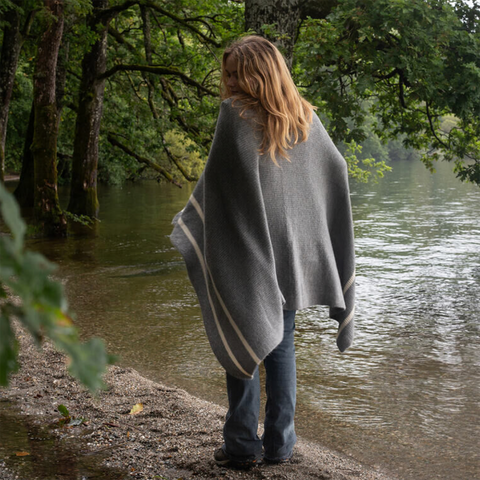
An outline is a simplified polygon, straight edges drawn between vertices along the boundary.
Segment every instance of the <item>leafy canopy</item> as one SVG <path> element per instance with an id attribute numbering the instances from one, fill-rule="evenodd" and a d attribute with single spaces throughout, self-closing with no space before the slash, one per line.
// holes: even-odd
<path id="1" fill-rule="evenodd" d="M 454 161 L 456 170 L 460 179 L 480 183 L 480 41 L 478 27 L 479 9 L 462 2 L 411 0 L 343 0 L 325 20 L 308 19 L 302 26 L 297 44 L 297 72 L 302 84 L 306 86 L 309 95 L 327 114 L 330 125 L 329 130 L 336 141 L 343 140 L 361 142 L 366 136 L 364 125 L 366 117 L 371 113 L 375 117 L 374 132 L 383 140 L 401 137 L 405 146 L 424 152 L 422 160 L 432 169 L 432 162 L 440 158 Z M 455 121 L 448 129 L 443 128 L 442 119 L 447 116 L 454 117 Z"/>

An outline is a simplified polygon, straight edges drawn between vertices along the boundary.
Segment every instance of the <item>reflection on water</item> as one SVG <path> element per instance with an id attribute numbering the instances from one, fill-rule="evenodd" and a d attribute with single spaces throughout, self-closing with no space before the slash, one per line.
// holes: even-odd
<path id="1" fill-rule="evenodd" d="M 480 316 L 478 306 L 480 295 L 480 188 L 459 183 L 446 165 L 439 165 L 439 173 L 431 176 L 420 163 L 394 163 L 394 172 L 377 185 L 352 185 L 352 200 L 355 224 L 357 256 L 357 334 L 355 346 L 343 355 L 335 349 L 335 322 L 327 320 L 325 307 L 313 307 L 297 314 L 298 391 L 298 433 L 324 443 L 370 464 L 382 464 L 405 479 L 429 480 L 434 478 L 462 480 L 480 478 L 478 439 L 480 431 Z M 32 241 L 32 245 L 60 265 L 58 276 L 63 279 L 82 331 L 104 337 L 113 352 L 121 355 L 123 363 L 136 367 L 148 377 L 173 383 L 210 400 L 225 404 L 224 374 L 211 353 L 204 333 L 196 298 L 188 281 L 183 262 L 168 240 L 171 217 L 185 205 L 192 189 L 145 183 L 100 190 L 102 221 L 97 239 L 70 239 L 51 242 Z"/>

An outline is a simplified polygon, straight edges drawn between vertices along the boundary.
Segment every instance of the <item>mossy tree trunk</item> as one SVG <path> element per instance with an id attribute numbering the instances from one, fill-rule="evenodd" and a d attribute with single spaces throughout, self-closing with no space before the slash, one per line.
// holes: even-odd
<path id="1" fill-rule="evenodd" d="M 44 0 L 45 9 L 50 14 L 47 26 L 40 39 L 38 46 L 34 79 L 34 106 L 35 112 L 33 138 L 31 149 L 33 154 L 35 179 L 34 202 L 34 208 L 35 216 L 42 229 L 42 233 L 48 236 L 62 236 L 66 234 L 66 220 L 60 208 L 57 189 L 57 146 L 58 124 L 56 98 L 56 71 L 58 55 L 64 26 L 63 0 Z"/>
<path id="2" fill-rule="evenodd" d="M 34 204 L 35 177 L 34 175 L 34 161 L 31 146 L 33 142 L 35 105 L 32 104 L 24 145 L 22 160 L 22 167 L 19 182 L 14 192 L 16 198 L 22 209 L 34 209 Z M 64 102 L 64 98 L 66 79 L 66 67 L 68 60 L 69 45 L 64 36 L 59 52 L 56 71 L 55 90 L 55 96 L 57 115 L 57 132 L 60 124 L 61 114 Z"/>
<path id="3" fill-rule="evenodd" d="M 88 27 L 97 33 L 97 40 L 83 58 L 82 65 L 82 75 L 76 124 L 72 165 L 72 179 L 68 211 L 78 215 L 85 215 L 95 219 L 98 214 L 99 204 L 97 194 L 97 179 L 99 136 L 103 107 L 103 100 L 105 84 L 105 79 L 97 78 L 106 71 L 107 40 L 108 24 L 112 17 L 104 17 L 100 23 L 96 13 L 108 7 L 108 0 L 93 0 L 94 13 L 87 19 Z"/>

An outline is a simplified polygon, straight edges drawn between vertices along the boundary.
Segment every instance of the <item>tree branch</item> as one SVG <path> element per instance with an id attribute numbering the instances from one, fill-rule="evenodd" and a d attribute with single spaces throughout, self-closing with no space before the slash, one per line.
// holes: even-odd
<path id="1" fill-rule="evenodd" d="M 124 65 L 116 65 L 98 77 L 99 80 L 108 78 L 120 71 L 131 71 L 148 72 L 159 75 L 174 75 L 180 77 L 184 83 L 193 86 L 207 94 L 215 97 L 216 93 L 202 85 L 185 74 L 175 67 L 169 67 L 145 65 Z"/>
<path id="2" fill-rule="evenodd" d="M 188 174 L 184 167 L 178 160 L 170 151 L 166 145 L 162 134 L 162 138 L 163 146 L 164 150 L 171 162 L 175 164 L 175 165 L 182 174 L 186 180 L 190 182 L 199 180 L 197 179 L 199 178 L 192 177 Z"/>
<path id="3" fill-rule="evenodd" d="M 94 15 L 95 15 L 99 22 L 107 22 L 111 19 L 116 15 L 126 10 L 139 3 L 139 0 L 128 0 L 122 4 L 121 4 L 105 9 L 94 11 Z"/>
<path id="4" fill-rule="evenodd" d="M 385 80 L 389 79 L 393 77 L 397 74 L 400 74 L 399 70 L 396 68 L 392 70 L 392 71 L 385 75 L 377 75 L 373 74 L 372 76 L 377 79 L 380 80 Z"/>
<path id="5" fill-rule="evenodd" d="M 222 45 L 221 44 L 207 36 L 194 26 L 189 25 L 187 20 L 176 15 L 164 9 L 155 3 L 149 0 L 140 0 L 139 4 L 140 3 L 152 9 L 157 11 L 163 15 L 170 18 L 181 25 L 195 33 L 199 36 L 205 41 L 209 43 L 218 48 Z"/>
<path id="6" fill-rule="evenodd" d="M 449 149 L 448 145 L 443 142 L 438 136 L 436 132 L 434 127 L 432 118 L 430 114 L 428 101 L 425 102 L 426 108 L 426 112 L 430 127 L 432 133 L 435 138 L 439 143 L 443 147 L 448 150 Z"/>
<path id="7" fill-rule="evenodd" d="M 144 164 L 153 169 L 157 171 L 162 175 L 170 182 L 180 188 L 183 186 L 177 182 L 170 173 L 163 167 L 155 163 L 148 159 L 137 154 L 116 139 L 113 134 L 109 133 L 107 135 L 107 139 L 112 145 L 117 147 L 124 151 L 128 155 L 134 158 L 139 162 Z"/>
<path id="8" fill-rule="evenodd" d="M 108 32 L 119 44 L 123 45 L 131 52 L 137 53 L 136 52 L 136 48 L 126 40 L 123 36 L 118 30 L 111 26 L 108 27 Z"/>
<path id="9" fill-rule="evenodd" d="M 31 11 L 28 14 L 21 32 L 22 38 L 23 39 L 24 39 L 29 35 L 31 27 L 33 23 L 34 18 L 36 14 L 41 9 L 35 9 Z"/>

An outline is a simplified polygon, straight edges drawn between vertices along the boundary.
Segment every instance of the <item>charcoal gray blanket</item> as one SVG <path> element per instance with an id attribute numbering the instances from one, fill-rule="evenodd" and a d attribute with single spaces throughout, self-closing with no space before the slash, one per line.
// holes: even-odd
<path id="1" fill-rule="evenodd" d="M 215 134 L 206 167 L 187 205 L 175 218 L 171 240 L 185 260 L 189 276 L 198 296 L 207 335 L 214 353 L 227 372 L 239 378 L 250 378 L 256 367 L 283 339 L 283 310 L 296 310 L 315 305 L 329 305 L 331 318 L 338 321 L 337 345 L 342 352 L 351 345 L 354 331 L 354 242 L 346 163 L 332 142 L 315 113 L 308 140 L 289 150 L 290 162 L 280 158 L 278 167 L 266 156 L 258 155 L 259 138 L 252 119 L 244 119 L 239 116 L 239 108 L 228 99 L 222 103 Z"/>

